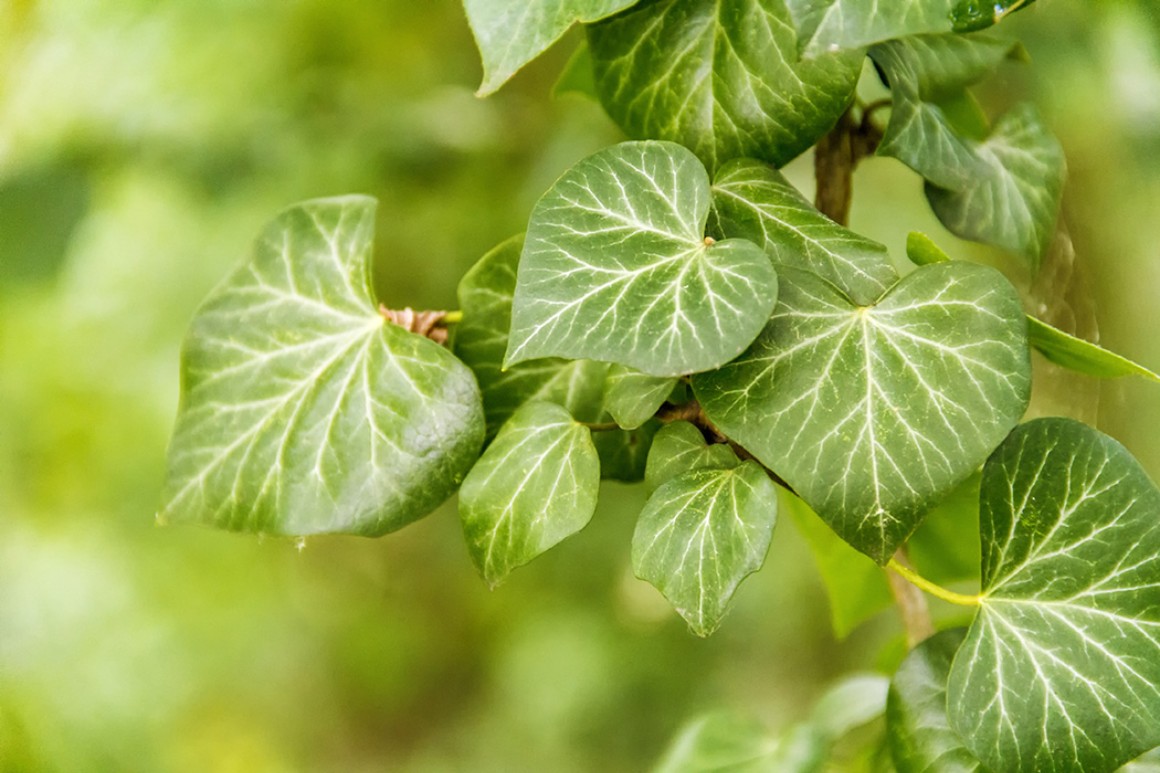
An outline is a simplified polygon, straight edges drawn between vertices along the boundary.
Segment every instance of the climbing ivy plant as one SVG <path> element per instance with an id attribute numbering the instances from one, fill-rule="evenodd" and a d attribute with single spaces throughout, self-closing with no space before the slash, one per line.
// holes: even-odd
<path id="1" fill-rule="evenodd" d="M 586 38 L 568 66 L 563 85 L 596 98 L 629 138 L 566 169 L 531 211 L 526 232 L 496 247 L 462 278 L 457 312 L 384 309 L 371 283 L 374 200 L 356 196 L 308 201 L 283 211 L 261 233 L 251 258 L 231 274 L 196 313 L 182 357 L 182 394 L 159 519 L 269 535 L 386 534 L 422 517 L 457 492 L 466 543 L 483 579 L 491 585 L 585 527 L 596 510 L 601 478 L 639 482 L 651 492 L 628 549 L 637 576 L 657 587 L 698 636 L 719 628 L 738 585 L 763 564 L 781 507 L 802 527 L 847 628 L 881 602 L 869 589 L 888 572 L 913 647 L 892 680 L 864 675 L 839 686 L 804 723 L 777 734 L 732 713 L 703 717 L 684 730 L 661 763 L 662 770 L 822 770 L 838 737 L 885 712 L 885 736 L 868 758 L 876 771 L 1078 771 L 1149 770 L 1148 751 L 1160 745 L 1160 492 L 1122 445 L 1066 417 L 1024 420 L 1031 396 L 1033 348 L 1062 366 L 1097 377 L 1160 377 L 1140 365 L 1025 315 L 1021 291 L 995 268 L 950 258 L 928 237 L 911 233 L 906 257 L 846 228 L 852 170 L 870 152 L 897 158 L 920 175 L 932 210 L 950 232 L 1011 252 L 1033 277 L 1062 233 L 1057 221 L 1065 175 L 1064 156 L 1046 121 L 1028 104 L 988 117 L 969 89 L 1023 50 L 989 29 L 1025 3 L 957 0 L 464 0 L 485 63 L 481 94 L 491 93 L 578 23 Z M 945 569 L 964 534 L 979 549 L 977 593 L 948 591 L 915 568 Z M 935 633 L 919 594 L 900 580 L 973 612 L 969 628 Z M 818 194 L 812 204 L 777 168 L 814 146 Z M 858 79 L 877 76 L 890 91 L 890 100 L 863 102 Z"/>

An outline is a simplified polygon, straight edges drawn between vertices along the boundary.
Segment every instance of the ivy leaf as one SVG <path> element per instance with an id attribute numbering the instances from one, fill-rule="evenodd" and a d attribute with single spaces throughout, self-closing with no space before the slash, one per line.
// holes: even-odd
<path id="1" fill-rule="evenodd" d="M 455 352 L 474 372 L 481 389 L 489 436 L 494 435 L 518 407 L 531 400 L 552 402 L 567 408 L 579 421 L 600 422 L 604 414 L 604 391 L 608 365 L 585 360 L 571 361 L 555 358 L 526 361 L 503 370 L 503 357 L 508 344 L 512 300 L 515 290 L 517 269 L 524 238 L 518 235 L 502 243 L 479 260 L 460 281 L 458 292 L 462 321 L 454 327 L 453 347 Z"/>
<path id="2" fill-rule="evenodd" d="M 1118 442 L 1076 421 L 1055 418 L 1035 420 L 1020 427 L 992 454 L 984 469 L 981 499 L 982 591 L 978 612 L 951 669 L 948 688 L 949 723 L 984 765 L 1007 771 L 1107 772 L 1160 744 L 1160 493 L 1131 455 Z"/>
<path id="3" fill-rule="evenodd" d="M 597 89 L 607 112 L 630 136 L 672 140 L 692 149 L 711 170 L 736 157 L 758 158 L 780 166 L 810 147 L 832 127 L 852 99 L 863 56 L 860 52 L 827 53 L 808 61 L 799 61 L 795 26 L 783 0 L 663 0 L 649 3 L 587 28 Z"/>
<path id="4" fill-rule="evenodd" d="M 700 469 L 730 469 L 740 464 L 740 460 L 727 444 L 708 444 L 700 431 L 691 422 L 677 421 L 666 425 L 656 434 L 648 458 L 645 474 L 646 485 L 651 491 L 678 474 Z"/>
<path id="5" fill-rule="evenodd" d="M 669 142 L 620 143 L 580 162 L 563 175 L 534 208 L 520 264 L 506 362 L 508 366 L 536 357 L 561 356 L 619 363 L 657 377 L 675 376 L 718 367 L 742 352 L 763 327 L 777 299 L 777 277 L 763 250 L 747 241 L 729 240 L 709 244 L 703 236 L 710 204 L 709 183 L 705 169 L 688 150 Z"/>
<path id="6" fill-rule="evenodd" d="M 926 511 L 974 470 L 1019 420 L 1030 398 L 1030 366 L 1024 317 L 1017 293 L 997 270 L 958 262 L 920 267 L 903 279 L 873 307 L 855 306 L 831 285 L 810 274 L 783 268 L 782 299 L 767 328 L 744 355 L 718 371 L 693 377 L 694 390 L 711 422 L 778 474 L 845 540 L 883 565 L 918 524 Z"/>
<path id="7" fill-rule="evenodd" d="M 486 96 L 496 91 L 521 68 L 544 52 L 576 22 L 593 22 L 636 4 L 639 0 L 497 0 L 463 0 L 466 13 L 482 57 L 484 74 L 477 96 Z"/>
<path id="8" fill-rule="evenodd" d="M 777 510 L 777 489 L 759 465 L 749 461 L 730 469 L 700 469 L 680 474 L 661 485 L 647 501 L 633 536 L 632 559 L 635 574 L 658 588 L 697 635 L 706 636 L 716 630 L 739 583 L 762 565 L 770 543 Z"/>
<path id="9" fill-rule="evenodd" d="M 710 234 L 720 238 L 744 238 L 764 247 L 776 265 L 797 268 L 815 273 L 842 289 L 859 304 L 871 304 L 899 279 L 885 246 L 861 236 L 837 224 L 818 211 L 777 171 L 757 161 L 742 159 L 728 163 L 718 173 L 713 185 L 713 208 L 710 218 Z"/>
<path id="10" fill-rule="evenodd" d="M 1029 315 L 1029 337 L 1031 345 L 1052 362 L 1080 373 L 1101 378 L 1113 378 L 1131 375 L 1138 375 L 1152 381 L 1160 382 L 1160 375 L 1124 357 L 1085 340 L 1070 335 Z"/>
<path id="11" fill-rule="evenodd" d="M 931 238 L 919 232 L 910 232 L 907 237 L 906 250 L 908 258 L 916 265 L 923 266 L 952 260 Z"/>
<path id="12" fill-rule="evenodd" d="M 964 135 L 936 102 L 961 93 L 964 87 L 988 74 L 1011 51 L 1012 43 L 979 36 L 944 35 L 909 38 L 875 46 L 870 53 L 890 82 L 895 107 L 877 153 L 898 158 L 927 179 L 926 194 L 934 211 L 946 227 L 960 237 L 994 244 L 1027 257 L 1036 267 L 1054 234 L 1066 171 L 1062 149 L 1031 104 L 1019 105 L 1001 118 L 983 141 Z"/>
<path id="13" fill-rule="evenodd" d="M 674 377 L 654 377 L 620 365 L 613 365 L 610 370 L 605 385 L 605 404 L 608 411 L 614 418 L 618 425 L 626 429 L 635 429 L 654 416 L 658 409 L 663 405 L 677 383 L 678 379 Z"/>
<path id="14" fill-rule="evenodd" d="M 594 433 L 593 441 L 600 457 L 602 478 L 629 483 L 639 482 L 644 478 L 647 461 L 654 437 L 662 426 L 659 421 L 649 421 L 632 430 L 604 431 Z"/>
<path id="15" fill-rule="evenodd" d="M 699 717 L 688 724 L 680 731 L 656 769 L 656 773 L 705 773 L 725 771 L 732 773 L 764 773 L 770 771 L 781 773 L 822 773 L 829 749 L 827 742 L 815 728 L 808 724 L 799 724 L 779 735 L 773 735 L 759 720 L 732 712 L 716 712 Z"/>
<path id="16" fill-rule="evenodd" d="M 530 402 L 518 409 L 464 480 L 460 495 L 460 514 L 472 559 L 487 583 L 494 588 L 514 569 L 522 566 L 587 525 L 595 511 L 600 479 L 600 462 L 588 428 L 575 421 L 565 408 L 548 403 Z"/>
<path id="17" fill-rule="evenodd" d="M 813 33 L 804 50 L 807 57 L 839 49 L 854 49 L 893 39 L 929 33 L 969 32 L 990 27 L 1012 12 L 1028 5 L 1035 0 L 1001 0 L 994 2 L 975 0 L 894 0 L 886 4 L 873 0 L 791 0 L 792 4 L 803 6 L 803 22 Z"/>
<path id="18" fill-rule="evenodd" d="M 159 520 L 203 523 L 233 530 L 284 535 L 347 533 L 374 536 L 398 529 L 430 512 L 452 494 L 478 455 L 484 432 L 480 395 L 470 370 L 436 343 L 386 322 L 379 313 L 371 276 L 375 200 L 356 196 L 305 202 L 287 210 L 265 227 L 250 258 L 210 295 L 193 319 L 182 356 L 182 393 Z"/>
<path id="19" fill-rule="evenodd" d="M 964 746 L 950 726 L 947 716 L 947 681 L 953 659 L 966 634 L 965 629 L 953 629 L 938 633 L 924 641 L 909 653 L 894 675 L 887 702 L 887 734 L 894 764 L 898 773 L 985 773 L 982 765 Z"/>

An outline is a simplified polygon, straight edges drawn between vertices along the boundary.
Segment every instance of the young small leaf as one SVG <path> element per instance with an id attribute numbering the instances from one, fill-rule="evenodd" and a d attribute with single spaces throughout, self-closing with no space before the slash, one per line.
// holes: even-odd
<path id="1" fill-rule="evenodd" d="M 701 469 L 680 474 L 660 486 L 650 497 L 639 519 L 633 538 L 632 559 L 635 574 L 658 588 L 698 635 L 706 636 L 716 630 L 739 583 L 763 564 L 776 518 L 777 490 L 763 470 L 752 461 L 731 469 Z"/>
<path id="2" fill-rule="evenodd" d="M 521 68 L 544 52 L 576 22 L 593 22 L 636 4 L 639 0 L 499 0 L 464 0 L 464 7 L 482 57 L 484 73 L 478 96 L 486 96 L 496 91 Z"/>
<path id="3" fill-rule="evenodd" d="M 460 514 L 472 559 L 486 581 L 494 587 L 514 569 L 525 564 L 587 525 L 595 510 L 600 480 L 600 462 L 588 428 L 576 422 L 564 408 L 549 403 L 530 402 L 518 409 L 464 480 L 460 493 Z"/>
<path id="4" fill-rule="evenodd" d="M 1113 378 L 1134 375 L 1141 376 L 1150 380 L 1160 382 L 1160 375 L 1124 357 L 1092 343 L 1065 333 L 1029 315 L 1029 338 L 1031 345 L 1052 362 L 1082 374 L 1103 378 Z"/>
<path id="5" fill-rule="evenodd" d="M 1052 418 L 1033 421 L 1019 427 L 993 454 L 984 468 L 981 498 L 982 588 L 979 611 L 952 665 L 948 687 L 949 723 L 980 761 L 995 770 L 1106 773 L 1160 744 L 1160 492 L 1135 460 L 1118 442 L 1076 421 Z"/>
<path id="6" fill-rule="evenodd" d="M 1019 420 L 1030 397 L 1030 362 L 1025 319 L 1017 293 L 998 271 L 973 264 L 955 262 L 922 267 L 905 277 L 874 306 L 857 307 L 831 285 L 810 274 L 784 268 L 783 297 L 766 329 L 746 354 L 721 369 L 694 377 L 693 388 L 711 422 L 778 474 L 845 540 L 883 565 L 918 524 L 925 512 L 976 468 Z"/>
<path id="7" fill-rule="evenodd" d="M 209 296 L 192 321 L 182 356 L 182 395 L 159 520 L 204 523 L 233 530 L 286 535 L 348 533 L 374 536 L 395 530 L 427 514 L 452 494 L 477 456 L 485 433 L 480 395 L 471 371 L 442 346 L 387 322 L 379 312 L 371 277 L 375 200 L 356 196 L 306 202 L 284 211 L 264 229 L 251 257 Z"/>
<path id="8" fill-rule="evenodd" d="M 763 163 L 743 159 L 728 163 L 718 172 L 713 185 L 713 208 L 709 222 L 711 235 L 720 238 L 744 238 L 762 246 L 778 266 L 787 266 L 813 272 L 841 288 L 860 304 L 871 304 L 899 279 L 885 246 L 861 236 L 835 223 L 815 209 L 780 173 Z"/>
<path id="9" fill-rule="evenodd" d="M 623 143 L 584 159 L 563 175 L 534 208 L 519 269 L 506 362 L 508 366 L 538 357 L 559 356 L 619 363 L 657 377 L 675 376 L 715 368 L 741 353 L 763 327 L 777 299 L 777 277 L 763 250 L 750 242 L 735 239 L 712 243 L 703 236 L 710 205 L 709 181 L 703 166 L 686 148 L 667 142 Z"/>
<path id="10" fill-rule="evenodd" d="M 950 261 L 950 257 L 929 237 L 919 232 L 910 232 L 907 237 L 906 248 L 908 258 L 917 265 L 921 266 Z"/>
<path id="11" fill-rule="evenodd" d="M 656 377 L 647 375 L 621 365 L 615 365 L 610 369 L 605 386 L 605 407 L 620 426 L 626 429 L 635 429 L 654 416 L 657 410 L 664 404 L 677 382 L 676 377 Z"/>
<path id="12" fill-rule="evenodd" d="M 797 36 L 792 18 L 781 0 L 659 0 L 587 28 L 598 92 L 609 115 L 632 137 L 672 140 L 692 149 L 711 170 L 733 158 L 752 157 L 781 166 L 810 147 L 831 128 L 850 102 L 861 68 L 862 52 L 827 53 L 808 61 L 799 61 Z"/>
<path id="13" fill-rule="evenodd" d="M 708 444 L 700 431 L 692 423 L 678 420 L 663 427 L 654 438 L 647 462 L 645 477 L 646 486 L 652 491 L 676 475 L 699 469 L 730 469 L 741 463 L 732 449 L 726 444 Z"/>

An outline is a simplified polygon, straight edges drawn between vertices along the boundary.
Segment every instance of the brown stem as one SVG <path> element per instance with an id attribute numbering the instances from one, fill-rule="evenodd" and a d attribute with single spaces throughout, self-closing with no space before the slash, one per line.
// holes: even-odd
<path id="1" fill-rule="evenodd" d="M 908 648 L 912 648 L 933 634 L 934 630 L 925 596 L 922 591 L 895 572 L 886 571 L 887 579 L 905 629 Z M 908 568 L 912 568 L 904 548 L 900 548 L 894 555 L 894 560 Z"/>
<path id="2" fill-rule="evenodd" d="M 817 187 L 815 201 L 816 208 L 838 224 L 847 225 L 852 197 L 852 180 L 853 172 L 860 160 L 875 151 L 881 139 L 881 131 L 872 120 L 872 114 L 886 105 L 880 102 L 869 105 L 862 109 L 860 120 L 855 120 L 852 105 L 840 118 L 832 130 L 819 141 L 815 149 L 815 175 Z"/>

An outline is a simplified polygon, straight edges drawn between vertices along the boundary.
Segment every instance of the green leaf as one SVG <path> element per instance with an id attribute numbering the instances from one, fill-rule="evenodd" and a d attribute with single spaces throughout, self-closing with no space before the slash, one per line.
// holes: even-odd
<path id="1" fill-rule="evenodd" d="M 908 258 L 915 264 L 921 266 L 950 261 L 951 259 L 934 241 L 924 234 L 917 232 L 910 232 L 907 237 L 906 248 Z"/>
<path id="2" fill-rule="evenodd" d="M 978 0 L 894 0 L 884 3 L 874 0 L 795 0 L 795 4 L 806 6 L 806 22 L 814 33 L 805 48 L 805 55 L 812 56 L 838 49 L 859 48 L 892 39 L 931 33 L 967 32 L 986 28 L 997 23 L 1010 12 L 1030 4 L 1034 0 L 1001 0 L 997 2 Z"/>
<path id="3" fill-rule="evenodd" d="M 597 422 L 604 416 L 603 394 L 608 365 L 585 360 L 571 361 L 556 358 L 528 361 L 503 369 L 503 357 L 508 345 L 512 298 L 515 292 L 517 268 L 523 245 L 523 236 L 517 236 L 502 243 L 478 261 L 460 281 L 457 293 L 463 318 L 454 328 L 453 348 L 455 352 L 475 373 L 482 393 L 489 436 L 494 435 L 520 405 L 532 400 L 551 402 L 564 406 L 580 421 Z"/>
<path id="4" fill-rule="evenodd" d="M 777 299 L 777 277 L 763 250 L 749 242 L 732 239 L 708 245 L 703 236 L 710 205 L 709 180 L 703 167 L 688 150 L 668 142 L 635 142 L 610 147 L 576 164 L 545 194 L 533 211 L 519 269 L 506 362 L 509 366 L 535 357 L 560 356 L 619 363 L 657 377 L 675 376 L 717 367 L 741 353 L 763 327 Z"/>
<path id="5" fill-rule="evenodd" d="M 884 565 L 933 504 L 967 477 L 1014 426 L 1030 400 L 1030 365 L 1025 320 L 1017 293 L 997 270 L 956 262 L 920 267 L 899 282 L 875 306 L 859 307 L 817 276 L 784 268 L 782 298 L 767 328 L 744 355 L 720 370 L 693 378 L 694 391 L 711 421 L 784 479 L 844 540 Z"/>
<path id="6" fill-rule="evenodd" d="M 743 159 L 728 163 L 718 173 L 712 188 L 713 208 L 710 220 L 710 235 L 721 238 L 744 238 L 762 246 L 778 266 L 787 266 L 813 272 L 844 290 L 855 302 L 871 304 L 899 279 L 885 246 L 861 236 L 835 223 L 815 209 L 779 172 L 757 161 Z"/>
<path id="7" fill-rule="evenodd" d="M 716 630 L 740 581 L 760 567 L 768 550 L 776 518 L 777 490 L 760 466 L 750 461 L 731 469 L 700 469 L 680 474 L 661 485 L 648 500 L 633 535 L 632 560 L 636 575 L 659 589 L 697 635 L 706 636 Z"/>
<path id="8" fill-rule="evenodd" d="M 659 421 L 649 421 L 639 427 L 630 430 L 616 431 L 603 431 L 594 433 L 593 441 L 600 457 L 602 478 L 629 483 L 634 483 L 643 480 L 651 447 L 654 437 L 662 426 Z"/>
<path id="9" fill-rule="evenodd" d="M 576 22 L 593 22 L 636 4 L 639 0 L 496 0 L 464 0 L 464 7 L 482 57 L 484 74 L 477 96 L 486 96 L 496 91 L 521 68 L 544 52 Z"/>
<path id="10" fill-rule="evenodd" d="M 981 474 L 976 472 L 948 494 L 924 516 L 922 523 L 907 542 L 909 557 L 920 574 L 935 583 L 946 584 L 970 580 L 977 584 L 979 576 L 978 559 L 980 552 L 978 509 Z"/>
<path id="11" fill-rule="evenodd" d="M 983 773 L 982 765 L 964 746 L 950 726 L 947 716 L 947 681 L 953 658 L 966 634 L 965 629 L 953 629 L 938 633 L 924 641 L 909 653 L 894 675 L 887 703 L 887 732 L 894 764 L 899 773 Z"/>
<path id="12" fill-rule="evenodd" d="M 773 735 L 762 723 L 751 717 L 729 712 L 716 712 L 701 717 L 691 722 L 680 731 L 654 773 L 751 773 L 822 773 L 828 751 L 827 743 L 813 727 L 805 724 L 797 725 L 780 735 Z"/>
<path id="13" fill-rule="evenodd" d="M 692 149 L 711 170 L 733 158 L 753 157 L 781 166 L 810 147 L 832 127 L 851 100 L 861 68 L 861 52 L 828 53 L 808 61 L 799 61 L 797 33 L 783 0 L 659 0 L 587 28 L 597 88 L 608 114 L 632 137 L 672 140 Z"/>
<path id="14" fill-rule="evenodd" d="M 1018 428 L 989 459 L 982 474 L 981 521 L 983 590 L 977 615 L 951 669 L 947 690 L 950 724 L 984 765 L 1003 771 L 1107 772 L 1160 744 L 1160 493 L 1131 455 L 1118 442 L 1076 421 L 1055 418 L 1032 421 Z"/>
<path id="15" fill-rule="evenodd" d="M 518 409 L 464 480 L 460 495 L 460 514 L 471 557 L 485 580 L 494 588 L 514 569 L 522 566 L 587 525 L 595 510 L 600 480 L 600 462 L 588 428 L 576 422 L 564 408 L 549 403 L 531 402 Z"/>
<path id="16" fill-rule="evenodd" d="M 1028 315 L 1029 326 L 1028 331 L 1031 345 L 1052 362 L 1080 373 L 1101 378 L 1113 378 L 1131 375 L 1137 375 L 1160 383 L 1160 375 L 1128 359 L 1092 343 L 1070 335 Z"/>
<path id="17" fill-rule="evenodd" d="M 1012 50 L 1011 42 L 978 36 L 941 35 L 909 38 L 875 46 L 869 53 L 889 80 L 895 106 L 877 153 L 898 158 L 927 179 L 926 193 L 935 213 L 947 228 L 960 237 L 993 244 L 1026 256 L 1036 267 L 1053 236 L 1066 172 L 1062 149 L 1031 104 L 1019 105 L 1002 117 L 984 141 L 965 136 L 937 103 L 961 96 L 963 88 L 987 75 Z"/>
<path id="18" fill-rule="evenodd" d="M 1122 768 L 1122 773 L 1160 773 L 1160 749 L 1156 749 L 1146 754 Z"/>
<path id="19" fill-rule="evenodd" d="M 833 741 L 881 716 L 885 710 L 889 681 L 886 677 L 876 674 L 855 674 L 845 678 L 828 690 L 819 701 L 812 712 L 811 722 L 825 738 Z"/>
<path id="20" fill-rule="evenodd" d="M 678 379 L 674 377 L 658 377 L 650 376 L 620 365 L 615 365 L 610 369 L 605 386 L 605 407 L 620 426 L 626 429 L 635 429 L 654 416 L 658 409 L 663 405 L 677 383 Z"/>
<path id="21" fill-rule="evenodd" d="M 837 639 L 844 639 L 860 625 L 893 605 L 893 598 L 888 581 L 881 567 L 839 537 L 798 497 L 786 492 L 782 495 L 780 512 L 788 516 L 805 540 L 819 572 L 829 602 L 831 625 Z"/>
<path id="22" fill-rule="evenodd" d="M 265 228 L 250 258 L 207 298 L 193 320 L 182 355 L 182 393 L 159 520 L 203 523 L 233 530 L 286 535 L 341 533 L 379 535 L 399 528 L 430 512 L 452 494 L 478 455 L 485 431 L 480 395 L 471 371 L 441 346 L 385 321 L 378 311 L 371 278 L 375 201 L 364 196 L 309 201 L 286 210 Z"/>
<path id="23" fill-rule="evenodd" d="M 726 444 L 708 444 L 700 431 L 691 422 L 677 421 L 666 425 L 655 436 L 648 458 L 645 475 L 646 486 L 652 490 L 679 474 L 700 469 L 729 469 L 737 466 L 740 462 L 733 450 Z"/>
<path id="24" fill-rule="evenodd" d="M 599 97 L 597 93 L 593 72 L 593 65 L 590 51 L 586 43 L 582 42 L 572 54 L 554 85 L 552 89 L 552 97 L 557 99 L 570 94 L 591 98 L 598 101 Z"/>

